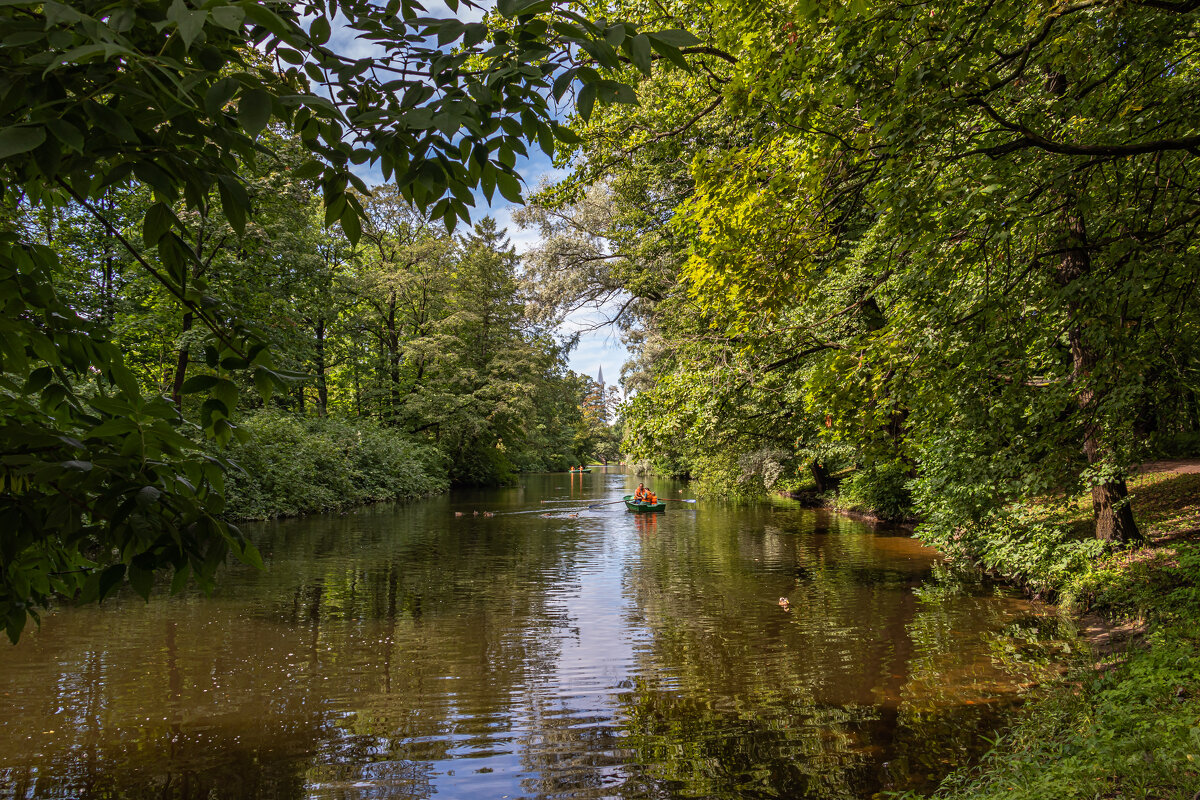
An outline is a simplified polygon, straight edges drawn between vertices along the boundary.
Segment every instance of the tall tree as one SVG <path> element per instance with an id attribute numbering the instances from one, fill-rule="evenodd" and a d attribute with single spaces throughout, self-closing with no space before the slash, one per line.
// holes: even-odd
<path id="1" fill-rule="evenodd" d="M 521 185 L 512 167 L 530 139 L 550 153 L 557 138 L 568 138 L 549 103 L 574 87 L 585 116 L 597 101 L 629 100 L 627 88 L 601 74 L 619 64 L 618 52 L 641 61 L 650 49 L 679 58 L 677 45 L 693 41 L 678 31 L 643 34 L 623 22 L 593 24 L 555 3 L 504 0 L 488 23 L 428 17 L 413 0 L 390 3 L 254 0 L 209 3 L 157 0 L 132 6 L 115 0 L 18 1 L 0 5 L 0 26 L 7 33 L 0 54 L 0 191 L 4 205 L 58 206 L 71 201 L 100 222 L 105 194 L 140 181 L 154 192 L 136 243 L 114 225 L 106 227 L 135 262 L 212 338 L 202 359 L 213 372 L 183 381 L 179 394 L 204 393 L 199 425 L 219 443 L 232 438 L 240 384 L 234 373 L 247 370 L 262 394 L 288 384 L 272 363 L 263 332 L 220 302 L 196 271 L 202 263 L 175 204 L 182 198 L 185 214 L 206 214 L 217 196 L 225 220 L 241 235 L 254 208 L 243 169 L 264 154 L 263 131 L 272 125 L 299 137 L 314 158 L 296 176 L 319 179 L 327 222 L 339 221 L 352 242 L 358 238 L 362 208 L 348 187 L 366 188 L 350 166 L 371 162 L 398 185 L 405 198 L 449 225 L 468 218 L 474 186 L 518 201 Z M 12 229 L 0 234 L 0 296 L 5 318 L 0 338 L 0 444 L 6 492 L 0 499 L 0 521 L 9 532 L 0 551 L 0 613 L 12 639 L 53 594 L 100 598 L 128 579 L 145 595 L 157 570 L 173 570 L 179 586 L 194 573 L 205 586 L 229 549 L 254 562 L 256 555 L 236 529 L 219 522 L 221 471 L 177 430 L 184 423 L 168 401 L 143 392 L 106 325 L 81 315 L 55 293 L 55 253 Z M 334 15 L 341 30 L 374 48 L 366 59 L 331 48 Z M 452 11 L 474 3 L 451 0 Z"/>
<path id="2" fill-rule="evenodd" d="M 652 15 L 665 12 L 715 31 L 703 73 L 675 79 L 676 104 L 607 109 L 585 128 L 577 181 L 603 173 L 606 187 L 642 180 L 670 223 L 676 269 L 641 321 L 641 393 L 630 408 L 630 445 L 668 451 L 684 466 L 724 446 L 745 452 L 776 442 L 819 462 L 849 444 L 860 462 L 893 460 L 908 472 L 932 528 L 948 530 L 985 521 L 1013 498 L 1082 485 L 1093 492 L 1097 538 L 1124 542 L 1138 537 L 1124 487 L 1124 473 L 1141 451 L 1169 374 L 1174 396 L 1192 397 L 1195 351 L 1196 223 L 1196 9 L 1192 4 L 1108 2 L 1030 7 L 1016 3 L 779 2 L 753 4 L 676 2 L 648 11 L 631 4 L 617 8 Z M 661 92 L 666 73 L 656 73 L 638 92 Z"/>

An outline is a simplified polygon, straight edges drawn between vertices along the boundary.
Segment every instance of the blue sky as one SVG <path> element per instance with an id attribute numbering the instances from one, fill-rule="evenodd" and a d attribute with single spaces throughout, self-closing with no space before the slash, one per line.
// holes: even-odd
<path id="1" fill-rule="evenodd" d="M 615 328 L 607 325 L 590 331 L 602 318 L 597 310 L 584 309 L 572 315 L 561 328 L 564 336 L 581 330 L 579 345 L 570 353 L 570 369 L 595 378 L 602 367 L 607 385 L 615 385 L 628 354 Z M 496 193 L 490 205 L 478 190 L 472 222 L 489 215 L 496 219 L 499 227 L 504 228 L 518 253 L 524 253 L 537 244 L 537 232 L 520 229 L 511 219 L 515 206 Z M 563 172 L 555 169 L 549 158 L 535 145 L 529 148 L 531 157 L 518 159 L 517 168 L 527 188 L 537 187 L 542 180 L 563 176 Z M 334 22 L 330 46 L 342 54 L 359 58 L 379 53 L 373 44 L 355 40 L 349 31 Z M 456 16 L 441 2 L 427 2 L 428 16 L 443 17 Z M 359 169 L 358 174 L 371 185 L 382 181 L 382 175 L 376 170 Z M 482 18 L 482 12 L 463 9 L 456 15 L 465 22 Z M 492 0 L 486 0 L 483 4 L 489 7 L 494 4 Z"/>
<path id="2" fill-rule="evenodd" d="M 571 369 L 595 379 L 602 366 L 605 380 L 610 387 L 617 385 L 623 363 L 630 357 L 615 327 L 609 325 L 596 326 L 605 319 L 600 310 L 586 308 L 572 314 L 561 328 L 564 335 L 580 332 L 579 343 L 571 353 L 569 360 Z M 511 219 L 516 206 L 504 200 L 498 193 L 494 196 L 495 204 L 488 206 L 482 197 L 477 196 L 476 213 L 479 219 L 488 214 L 496 219 L 500 227 L 507 229 L 509 238 L 519 254 L 537 245 L 538 237 L 536 231 L 520 229 Z M 539 149 L 531 148 L 533 159 L 518 160 L 517 167 L 525 181 L 526 187 L 537 187 L 543 178 L 553 179 L 562 175 L 561 171 L 554 169 L 549 159 Z"/>

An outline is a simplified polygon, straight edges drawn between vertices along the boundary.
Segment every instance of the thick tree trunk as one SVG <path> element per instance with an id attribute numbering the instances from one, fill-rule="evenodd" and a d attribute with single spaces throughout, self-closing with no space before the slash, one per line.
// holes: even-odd
<path id="1" fill-rule="evenodd" d="M 1073 364 L 1072 375 L 1075 384 L 1084 386 L 1077 399 L 1085 421 L 1083 449 L 1090 467 L 1102 465 L 1109 455 L 1100 437 L 1099 425 L 1095 417 L 1097 401 L 1094 389 L 1088 385 L 1099 356 L 1084 337 L 1083 304 L 1072 299 L 1067 302 L 1072 320 L 1068 335 Z M 1124 479 L 1095 483 L 1091 489 L 1096 538 L 1107 541 L 1132 542 L 1142 538 L 1134 520 Z M 1063 207 L 1064 249 L 1056 278 L 1063 287 L 1092 273 L 1084 218 L 1075 197 L 1067 194 Z M 1046 75 L 1046 91 L 1057 96 L 1065 96 L 1069 82 L 1064 74 L 1051 72 Z"/>
<path id="2" fill-rule="evenodd" d="M 1108 453 L 1101 439 L 1094 413 L 1097 400 L 1094 389 L 1086 385 L 1094 371 L 1098 356 L 1092 347 L 1085 341 L 1080 304 L 1073 300 L 1068 303 L 1073 320 L 1068 335 L 1073 365 L 1072 376 L 1075 384 L 1085 386 L 1078 396 L 1078 404 L 1085 417 L 1083 449 L 1090 467 L 1102 465 L 1107 459 Z M 1095 484 L 1091 488 L 1096 538 L 1106 541 L 1131 542 L 1140 540 L 1142 536 L 1135 523 L 1124 478 Z M 1068 199 L 1064 220 L 1066 231 L 1066 242 L 1057 277 L 1061 285 L 1066 286 L 1091 272 L 1091 266 L 1087 243 L 1085 221 L 1072 200 Z"/>
<path id="3" fill-rule="evenodd" d="M 817 491 L 823 493 L 835 489 L 837 484 L 823 463 L 814 460 L 810 466 L 810 472 L 816 485 Z"/>

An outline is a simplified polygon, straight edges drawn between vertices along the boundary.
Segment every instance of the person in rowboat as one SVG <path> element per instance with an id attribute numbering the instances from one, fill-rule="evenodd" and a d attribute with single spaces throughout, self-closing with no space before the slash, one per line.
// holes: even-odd
<path id="1" fill-rule="evenodd" d="M 633 497 L 634 502 L 652 505 L 657 504 L 658 501 L 656 495 L 644 487 L 644 483 L 639 483 Z"/>

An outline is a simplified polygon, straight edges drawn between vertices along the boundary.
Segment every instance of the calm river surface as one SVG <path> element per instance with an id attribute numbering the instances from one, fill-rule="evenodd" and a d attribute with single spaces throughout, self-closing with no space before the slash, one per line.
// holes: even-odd
<path id="1" fill-rule="evenodd" d="M 936 555 L 899 531 L 874 527 L 781 502 L 749 507 L 674 503 L 660 516 L 633 515 L 620 504 L 580 510 L 588 502 L 618 499 L 637 482 L 617 469 L 587 475 L 525 475 L 522 488 L 462 493 L 409 505 L 372 507 L 349 515 L 297 519 L 253 528 L 269 571 L 227 568 L 216 595 L 115 599 L 100 608 L 60 609 L 14 647 L 0 644 L 0 798 L 851 798 L 889 789 L 923 787 L 975 751 L 1037 676 L 1021 653 L 1053 627 L 1026 601 L 990 592 L 952 593 L 939 589 Z M 655 480 L 660 495 L 679 498 L 681 485 Z"/>

